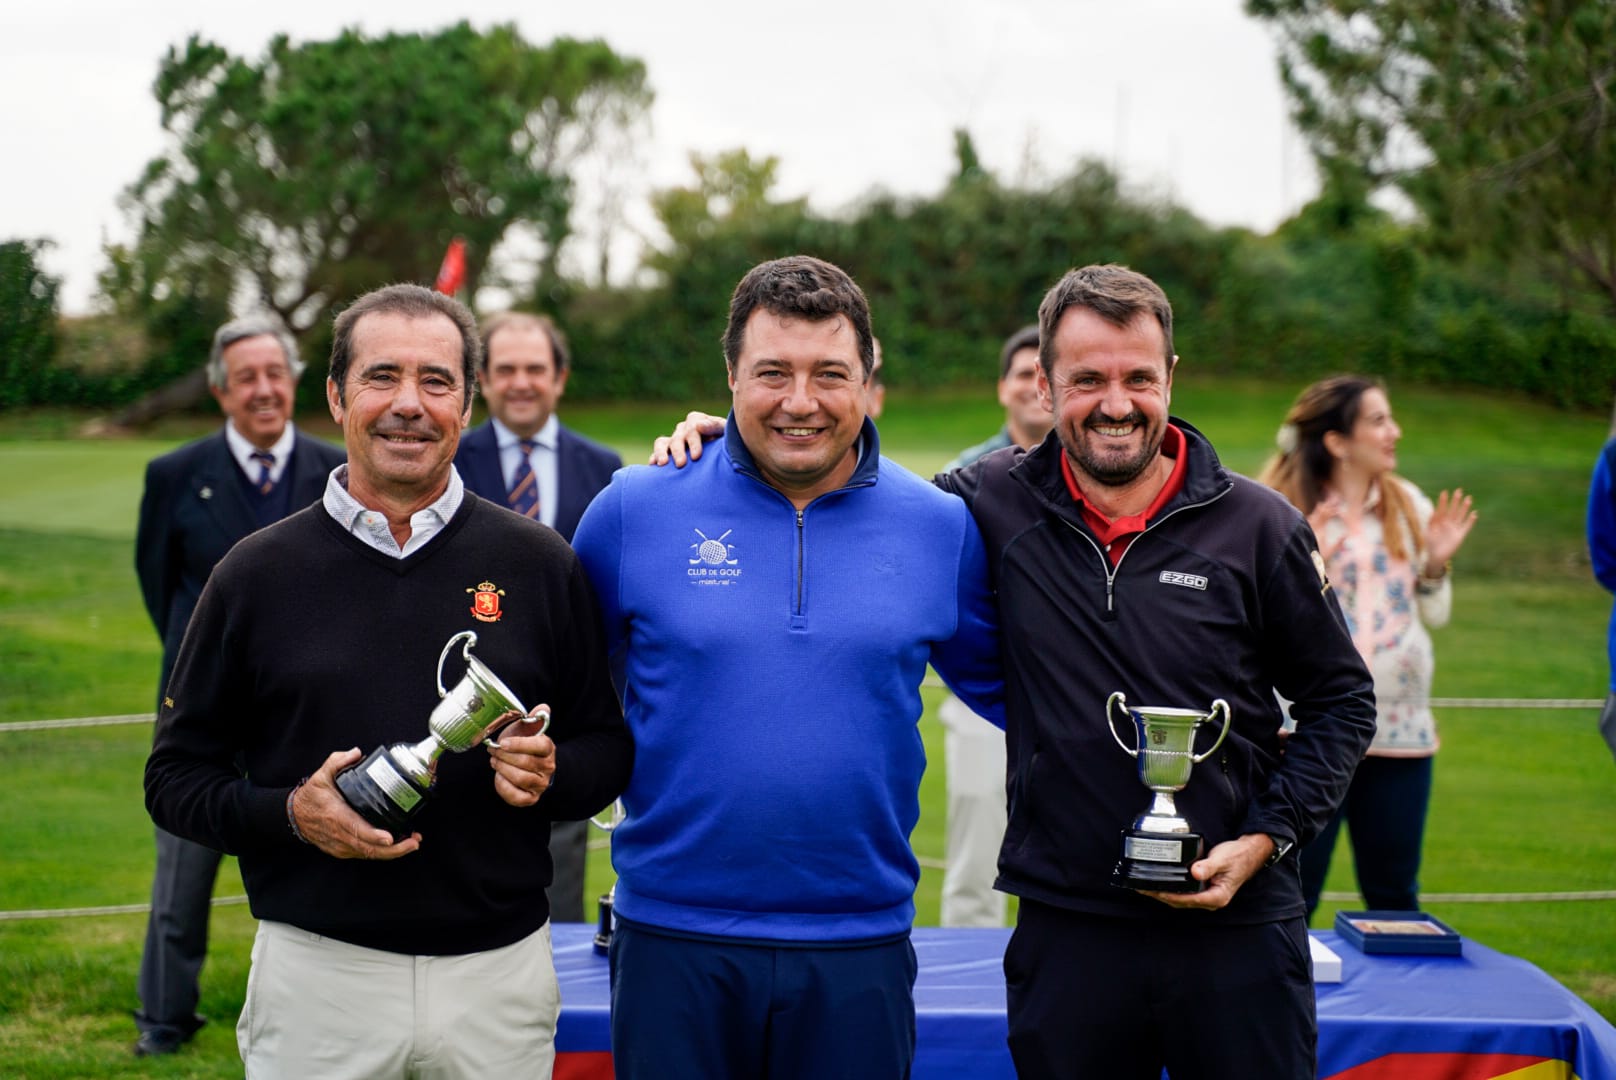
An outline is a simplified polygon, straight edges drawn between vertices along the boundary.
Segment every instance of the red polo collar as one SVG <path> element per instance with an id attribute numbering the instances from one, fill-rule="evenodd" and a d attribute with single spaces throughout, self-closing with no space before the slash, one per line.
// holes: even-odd
<path id="1" fill-rule="evenodd" d="M 1182 490 L 1187 466 L 1186 441 L 1182 431 L 1169 423 L 1164 433 L 1160 452 L 1174 462 L 1168 478 L 1151 503 L 1142 514 L 1124 516 L 1113 521 L 1092 507 L 1083 497 L 1075 479 L 1068 456 L 1063 450 L 1060 457 L 1062 475 L 1068 490 L 1086 522 L 1103 545 L 1113 566 L 1118 562 L 1134 536 L 1138 535 L 1172 498 Z"/>

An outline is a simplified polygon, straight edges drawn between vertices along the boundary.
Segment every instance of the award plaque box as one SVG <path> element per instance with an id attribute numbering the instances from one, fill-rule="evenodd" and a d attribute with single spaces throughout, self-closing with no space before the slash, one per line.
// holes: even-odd
<path id="1" fill-rule="evenodd" d="M 1341 938 L 1351 943 L 1365 953 L 1443 955 L 1458 955 L 1461 951 L 1461 935 L 1428 913 L 1406 911 L 1341 911 L 1336 914 L 1334 928 Z"/>

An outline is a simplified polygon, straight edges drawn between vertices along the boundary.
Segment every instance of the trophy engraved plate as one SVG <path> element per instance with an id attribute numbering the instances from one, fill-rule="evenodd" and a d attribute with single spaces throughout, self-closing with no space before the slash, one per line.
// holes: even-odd
<path id="1" fill-rule="evenodd" d="M 1167 840 L 1149 839 L 1124 833 L 1124 855 L 1127 859 L 1151 862 L 1173 863 L 1182 862 L 1185 844 L 1182 840 Z"/>
<path id="2" fill-rule="evenodd" d="M 1204 854 L 1204 840 L 1177 811 L 1173 796 L 1187 785 L 1195 765 L 1213 754 L 1227 735 L 1231 719 L 1229 705 L 1222 699 L 1215 700 L 1207 712 L 1169 707 L 1129 707 L 1121 690 L 1110 695 L 1106 704 L 1107 723 L 1115 741 L 1136 761 L 1140 782 L 1154 794 L 1150 807 L 1122 832 L 1122 856 L 1112 872 L 1111 883 L 1119 887 L 1147 891 L 1185 893 L 1201 892 L 1205 885 L 1190 874 L 1190 867 Z M 1211 746 L 1199 755 L 1193 750 L 1198 729 L 1222 713 L 1222 726 Z M 1132 747 L 1123 741 L 1113 720 L 1119 704 L 1135 735 Z"/>
<path id="3" fill-rule="evenodd" d="M 471 653 L 478 636 L 470 630 L 451 636 L 440 654 L 437 673 L 438 704 L 430 714 L 428 737 L 415 744 L 398 743 L 374 749 L 363 761 L 338 773 L 335 783 L 346 801 L 370 823 L 393 833 L 395 840 L 409 834 L 408 822 L 424 805 L 436 776 L 436 763 L 444 752 L 461 752 L 481 744 L 497 747 L 493 734 L 527 715 L 527 710 L 497 676 Z M 451 650 L 460 641 L 467 671 L 453 690 L 444 689 L 442 668 Z M 545 716 L 542 731 L 548 728 L 549 716 Z"/>

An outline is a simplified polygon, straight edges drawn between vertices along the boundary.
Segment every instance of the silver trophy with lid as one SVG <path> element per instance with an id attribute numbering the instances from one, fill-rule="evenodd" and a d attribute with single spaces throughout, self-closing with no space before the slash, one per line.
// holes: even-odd
<path id="1" fill-rule="evenodd" d="M 347 802 L 370 823 L 394 833 L 395 839 L 407 834 L 409 820 L 420 810 L 435 781 L 437 760 L 446 752 L 460 752 L 481 744 L 497 747 L 494 733 L 526 717 L 527 711 L 513 692 L 471 652 L 477 641 L 477 633 L 467 630 L 450 637 L 439 656 L 436 681 L 440 700 L 430 715 L 428 737 L 416 743 L 397 743 L 375 749 L 363 761 L 339 773 L 335 783 Z M 443 666 L 455 645 L 462 642 L 466 672 L 453 690 L 444 689 Z M 548 727 L 549 717 L 545 716 L 542 731 Z"/>

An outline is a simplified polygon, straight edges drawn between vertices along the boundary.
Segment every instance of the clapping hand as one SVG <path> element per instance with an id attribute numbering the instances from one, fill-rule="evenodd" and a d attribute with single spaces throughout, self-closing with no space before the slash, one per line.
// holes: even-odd
<path id="1" fill-rule="evenodd" d="M 1340 497 L 1332 493 L 1319 501 L 1308 515 L 1308 521 L 1319 543 L 1319 553 L 1327 562 L 1338 552 L 1345 542 L 1345 535 L 1336 539 L 1334 543 L 1327 546 L 1324 540 L 1325 528 L 1328 522 L 1342 513 L 1343 505 Z"/>
<path id="2" fill-rule="evenodd" d="M 1427 570 L 1434 566 L 1438 570 L 1435 574 L 1427 573 L 1427 577 L 1440 577 L 1447 563 L 1459 549 L 1477 520 L 1477 515 L 1472 506 L 1472 499 L 1457 487 L 1451 494 L 1446 491 L 1441 492 L 1426 528 Z"/>

